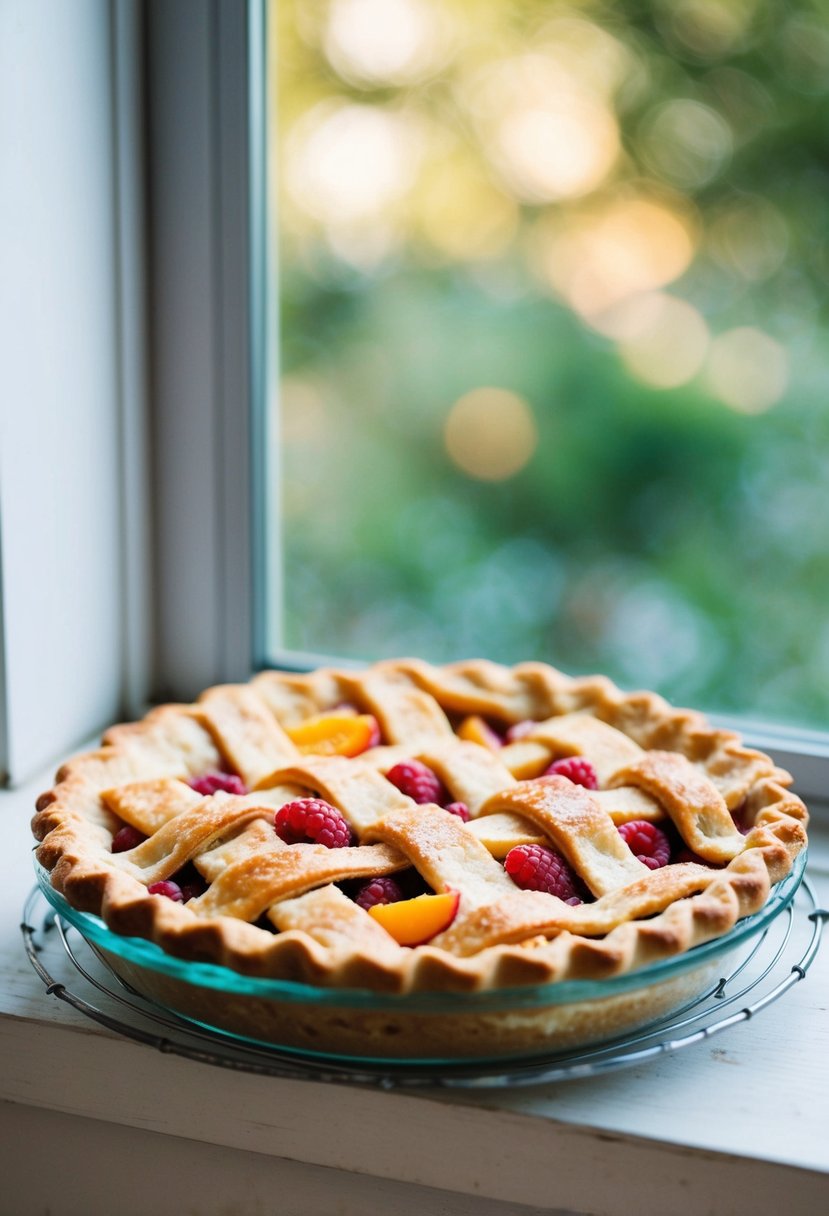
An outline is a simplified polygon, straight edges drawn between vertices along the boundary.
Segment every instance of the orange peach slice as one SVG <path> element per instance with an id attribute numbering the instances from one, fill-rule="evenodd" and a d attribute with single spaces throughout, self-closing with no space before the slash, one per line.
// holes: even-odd
<path id="1" fill-rule="evenodd" d="M 465 740 L 476 743 L 493 751 L 500 750 L 503 741 L 480 715 L 471 715 L 463 719 L 457 729 L 457 736 Z"/>
<path id="2" fill-rule="evenodd" d="M 457 913 L 460 897 L 458 892 L 449 891 L 438 894 L 425 894 L 411 899 L 385 904 L 377 904 L 368 909 L 369 914 L 402 946 L 414 946 L 426 943 L 451 924 Z"/>
<path id="3" fill-rule="evenodd" d="M 338 712 L 316 715 L 287 730 L 288 734 L 302 754 L 355 756 L 363 752 L 380 740 L 377 722 L 373 715 Z"/>

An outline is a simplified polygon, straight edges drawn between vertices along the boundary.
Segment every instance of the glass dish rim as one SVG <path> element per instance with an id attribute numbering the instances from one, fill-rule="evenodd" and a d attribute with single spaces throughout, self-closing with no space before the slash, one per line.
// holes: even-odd
<path id="1" fill-rule="evenodd" d="M 296 981 L 248 976 L 217 964 L 178 959 L 147 939 L 118 934 L 109 929 L 99 916 L 75 909 L 52 887 L 49 872 L 34 859 L 37 884 L 52 908 L 94 946 L 132 964 L 195 986 L 240 996 L 321 1007 L 450 1013 L 563 1005 L 607 998 L 672 979 L 725 953 L 766 929 L 793 901 L 805 872 L 807 853 L 805 848 L 794 860 L 791 870 L 773 889 L 761 910 L 741 919 L 728 933 L 677 955 L 622 974 L 599 980 L 572 980 L 471 992 L 444 992 L 390 993 L 366 989 L 318 987 Z"/>

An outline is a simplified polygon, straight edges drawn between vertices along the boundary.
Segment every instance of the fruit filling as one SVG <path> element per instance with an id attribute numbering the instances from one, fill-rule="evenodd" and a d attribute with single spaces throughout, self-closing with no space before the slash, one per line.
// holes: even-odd
<path id="1" fill-rule="evenodd" d="M 211 796 L 218 792 L 223 792 L 234 795 L 244 795 L 248 793 L 246 785 L 238 775 L 221 771 L 216 771 L 203 774 L 188 781 L 188 785 L 196 792 L 205 796 Z"/>
<path id="2" fill-rule="evenodd" d="M 346 847 L 352 843 L 351 829 L 342 814 L 333 806 L 321 798 L 301 798 L 283 805 L 275 814 L 275 828 L 278 836 L 287 844 L 306 843 L 316 843 L 332 849 Z"/>
<path id="3" fill-rule="evenodd" d="M 535 730 L 537 723 L 533 720 L 528 719 L 514 724 L 507 729 L 505 736 L 505 742 L 509 744 L 517 742 L 525 738 Z"/>
<path id="4" fill-rule="evenodd" d="M 354 713 L 348 706 L 338 711 L 317 715 L 287 729 L 287 733 L 302 754 L 356 756 L 381 743 L 381 734 L 377 720 L 373 715 Z"/>
<path id="5" fill-rule="evenodd" d="M 419 804 L 434 803 L 442 805 L 447 795 L 440 778 L 427 765 L 415 759 L 398 762 L 385 775 L 387 780 L 403 793 Z"/>
<path id="6" fill-rule="evenodd" d="M 412 947 L 426 943 L 451 925 L 457 913 L 460 900 L 458 892 L 444 892 L 437 894 L 424 894 L 411 899 L 390 903 L 376 903 L 368 909 L 369 914 L 390 934 L 399 945 Z"/>
<path id="7" fill-rule="evenodd" d="M 469 822 L 471 818 L 469 810 L 466 804 L 456 800 L 445 805 L 444 809 L 449 813 L 454 815 L 459 818 L 464 822 Z"/>
<path id="8" fill-rule="evenodd" d="M 113 839 L 111 849 L 112 853 L 118 853 L 128 851 L 143 843 L 148 838 L 136 828 L 130 825 L 125 825 L 118 830 Z"/>
<path id="9" fill-rule="evenodd" d="M 478 715 L 470 715 L 462 720 L 458 726 L 456 732 L 459 737 L 467 741 L 476 743 L 496 752 L 503 746 L 503 739 L 498 733 L 485 719 Z"/>
<path id="10" fill-rule="evenodd" d="M 578 879 L 562 856 L 550 847 L 539 844 L 516 845 L 507 855 L 504 863 L 505 869 L 519 888 L 525 890 L 540 891 L 557 896 L 565 902 L 574 905 L 584 902 L 579 891 Z"/>
<path id="11" fill-rule="evenodd" d="M 544 776 L 556 775 L 565 777 L 574 783 L 590 790 L 597 790 L 599 786 L 597 775 L 593 766 L 589 761 L 580 756 L 571 756 L 554 761 L 545 771 Z"/>
<path id="12" fill-rule="evenodd" d="M 651 822 L 634 820 L 618 825 L 618 831 L 636 857 L 652 871 L 667 865 L 671 857 L 671 848 L 669 839 L 665 832 Z"/>
<path id="13" fill-rule="evenodd" d="M 175 882 L 171 880 L 163 880 L 150 885 L 147 889 L 149 894 L 154 895 L 160 895 L 176 902 L 184 902 L 184 896 L 181 887 Z"/>
<path id="14" fill-rule="evenodd" d="M 392 876 L 378 876 L 362 884 L 356 893 L 354 902 L 366 910 L 378 904 L 386 904 L 398 902 L 404 899 L 404 893 L 399 883 Z"/>

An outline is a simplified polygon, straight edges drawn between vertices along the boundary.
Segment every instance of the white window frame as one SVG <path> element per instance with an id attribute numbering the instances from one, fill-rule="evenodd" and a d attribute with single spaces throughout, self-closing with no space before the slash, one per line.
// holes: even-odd
<path id="1" fill-rule="evenodd" d="M 313 666 L 317 656 L 286 652 L 264 655 L 265 602 L 279 603 L 280 580 L 278 541 L 264 535 L 268 520 L 277 518 L 278 437 L 274 422 L 277 332 L 275 293 L 267 291 L 277 269 L 266 220 L 273 211 L 262 100 L 266 86 L 266 0 L 100 0 L 100 19 L 110 22 L 113 115 L 112 190 L 115 243 L 113 270 L 117 307 L 118 501 L 113 501 L 121 542 L 118 595 L 104 611 L 118 616 L 121 659 L 104 692 L 109 717 L 135 716 L 150 699 L 191 698 L 211 683 L 245 678 L 265 661 L 299 669 Z M 724 718 L 792 772 L 804 797 L 824 797 L 829 775 L 829 735 Z M 5 616 L 0 661 L 0 744 L 15 781 L 29 774 L 35 760 L 55 757 L 106 725 L 101 713 L 85 706 L 70 725 L 43 737 L 40 748 L 16 762 L 7 747 L 18 706 L 13 686 L 2 682 L 3 658 L 18 645 L 20 622 Z M 46 477 L 38 487 L 38 501 L 44 513 L 72 509 L 58 480 Z M 43 687 L 43 656 L 30 646 L 27 660 L 31 686 Z M 77 611 L 102 612 L 90 598 Z M 8 580 L 9 572 L 0 547 L 0 575 Z"/>
<path id="2" fill-rule="evenodd" d="M 261 180 L 262 141 L 254 143 L 249 127 L 251 88 L 262 81 L 250 48 L 261 34 L 262 4 L 237 1 L 154 0 L 147 7 L 147 78 L 149 127 L 150 336 L 153 392 L 154 478 L 156 493 L 156 694 L 190 698 L 210 683 L 247 678 L 252 668 L 257 628 L 253 584 L 253 504 L 259 491 L 251 421 L 257 414 L 252 399 L 263 390 L 251 367 L 262 366 L 264 273 L 251 284 L 252 244 L 263 242 L 263 201 L 255 196 Z"/>

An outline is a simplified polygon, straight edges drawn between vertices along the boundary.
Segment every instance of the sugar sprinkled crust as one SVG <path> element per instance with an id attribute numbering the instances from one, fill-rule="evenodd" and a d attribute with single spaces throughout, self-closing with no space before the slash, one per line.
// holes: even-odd
<path id="1" fill-rule="evenodd" d="M 210 688 L 192 705 L 162 705 L 138 723 L 111 728 L 98 750 L 73 759 L 59 770 L 54 787 L 40 798 L 33 823 L 38 858 L 71 906 L 100 915 L 116 933 L 145 937 L 178 958 L 219 963 L 245 974 L 385 992 L 458 992 L 619 975 L 727 933 L 740 918 L 760 909 L 806 843 L 807 809 L 790 790 L 790 776 L 732 732 L 713 728 L 699 713 L 674 709 L 652 692 L 623 693 L 603 676 L 575 679 L 537 662 L 510 668 L 479 660 L 440 667 L 402 659 L 355 671 L 320 670 L 304 676 L 266 671 L 248 684 Z M 426 945 L 402 947 L 335 883 L 398 872 L 414 865 L 435 891 L 460 890 L 456 921 Z M 518 890 L 499 862 L 503 840 L 544 840 L 563 853 L 595 898 L 575 908 L 544 892 Z M 300 754 L 288 732 L 308 718 L 346 704 L 377 718 L 384 742 L 353 758 Z M 273 832 L 274 813 L 281 805 L 313 792 L 343 812 L 355 836 L 354 845 L 333 851 L 316 844 L 286 844 Z M 628 818 L 668 818 L 695 857 L 651 871 L 632 855 L 614 826 Z M 384 777 L 394 764 L 410 757 L 424 761 L 473 815 L 467 824 L 435 805 L 417 805 Z M 469 714 L 501 727 L 532 720 L 521 739 L 496 751 L 457 736 L 454 728 Z M 595 794 L 560 778 L 534 779 L 551 760 L 568 755 L 588 755 L 601 778 Z M 207 888 L 184 905 L 148 893 L 147 887 L 194 863 Z M 201 797 L 186 781 L 221 766 L 240 774 L 251 793 Z M 126 821 L 149 838 L 124 854 L 112 853 L 112 837 Z"/>

